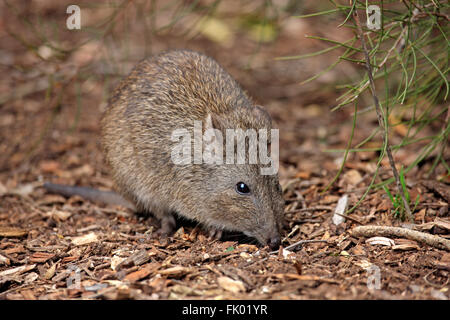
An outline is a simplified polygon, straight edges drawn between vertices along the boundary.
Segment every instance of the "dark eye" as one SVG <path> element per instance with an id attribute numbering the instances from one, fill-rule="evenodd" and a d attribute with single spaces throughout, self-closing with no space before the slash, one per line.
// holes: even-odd
<path id="1" fill-rule="evenodd" d="M 277 189 L 281 194 L 283 192 L 282 187 L 278 182 Z"/>
<path id="2" fill-rule="evenodd" d="M 250 189 L 246 184 L 242 182 L 238 182 L 236 185 L 236 189 L 237 193 L 244 195 L 248 194 L 250 193 Z"/>

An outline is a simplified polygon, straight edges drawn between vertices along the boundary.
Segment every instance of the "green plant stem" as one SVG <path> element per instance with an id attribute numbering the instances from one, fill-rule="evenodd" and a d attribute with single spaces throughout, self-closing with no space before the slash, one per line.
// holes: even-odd
<path id="1" fill-rule="evenodd" d="M 357 28 L 358 33 L 361 41 L 362 47 L 366 62 L 366 67 L 370 85 L 370 87 L 376 110 L 378 121 L 380 126 L 384 132 L 386 153 L 388 157 L 389 161 L 397 186 L 397 190 L 401 197 L 405 207 L 406 215 L 407 219 L 411 222 L 413 222 L 413 218 L 409 204 L 406 199 L 405 195 L 401 186 L 399 175 L 397 171 L 390 147 L 389 142 L 388 131 L 388 127 L 383 118 L 381 107 L 378 98 L 376 94 L 375 86 L 372 74 L 372 68 L 370 62 L 370 60 L 363 33 L 357 10 L 353 10 L 353 15 Z"/>

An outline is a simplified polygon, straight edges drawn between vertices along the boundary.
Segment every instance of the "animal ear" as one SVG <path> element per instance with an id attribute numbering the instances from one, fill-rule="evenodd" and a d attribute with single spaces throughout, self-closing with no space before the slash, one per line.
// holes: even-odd
<path id="1" fill-rule="evenodd" d="M 216 161 L 222 156 L 223 140 L 222 132 L 220 130 L 218 126 L 219 124 L 218 118 L 212 114 L 208 114 L 204 120 L 203 143 L 203 154 L 204 160 L 207 159 L 206 163 L 212 163 Z M 214 156 L 210 153 L 214 150 Z"/>
<path id="2" fill-rule="evenodd" d="M 209 113 L 204 120 L 203 129 L 203 135 L 208 130 L 215 133 L 214 134 L 216 137 L 222 133 L 222 129 L 223 125 L 222 125 L 220 117 L 215 114 L 213 114 Z"/>
<path id="3" fill-rule="evenodd" d="M 203 132 L 204 131 L 205 131 L 209 129 L 214 129 L 214 125 L 212 121 L 212 115 L 210 114 L 208 114 L 204 120 Z"/>
<path id="4" fill-rule="evenodd" d="M 269 114 L 264 107 L 257 105 L 255 105 L 252 109 L 252 114 L 259 119 L 270 124 L 272 123 L 272 120 Z"/>
<path id="5" fill-rule="evenodd" d="M 205 131 L 209 129 L 214 129 L 221 130 L 222 126 L 221 123 L 219 116 L 209 113 L 204 120 L 204 127 L 203 125 L 204 131 Z"/>

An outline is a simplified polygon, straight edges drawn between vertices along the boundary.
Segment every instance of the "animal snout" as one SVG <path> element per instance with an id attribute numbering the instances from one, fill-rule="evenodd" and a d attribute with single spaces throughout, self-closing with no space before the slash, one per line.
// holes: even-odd
<path id="1" fill-rule="evenodd" d="M 281 239 L 279 234 L 277 234 L 272 236 L 267 239 L 267 243 L 271 250 L 275 250 L 278 249 L 281 243 Z"/>

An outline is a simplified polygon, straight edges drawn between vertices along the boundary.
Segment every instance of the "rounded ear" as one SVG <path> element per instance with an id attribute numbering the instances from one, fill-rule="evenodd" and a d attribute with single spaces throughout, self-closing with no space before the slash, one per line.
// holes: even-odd
<path id="1" fill-rule="evenodd" d="M 268 124 L 272 124 L 272 120 L 269 114 L 265 108 L 261 106 L 257 105 L 255 105 L 252 109 L 252 114 L 259 119 L 262 119 L 260 120 L 270 123 Z"/>
<path id="2" fill-rule="evenodd" d="M 216 129 L 221 130 L 221 128 L 220 117 L 215 114 L 209 113 L 204 120 L 204 127 L 203 125 L 204 131 L 208 129 Z"/>
<path id="3" fill-rule="evenodd" d="M 211 116 L 210 112 L 204 120 L 204 122 L 205 122 L 203 127 L 203 131 L 205 131 L 209 129 L 214 129 L 214 127 L 212 121 L 212 114 Z"/>

